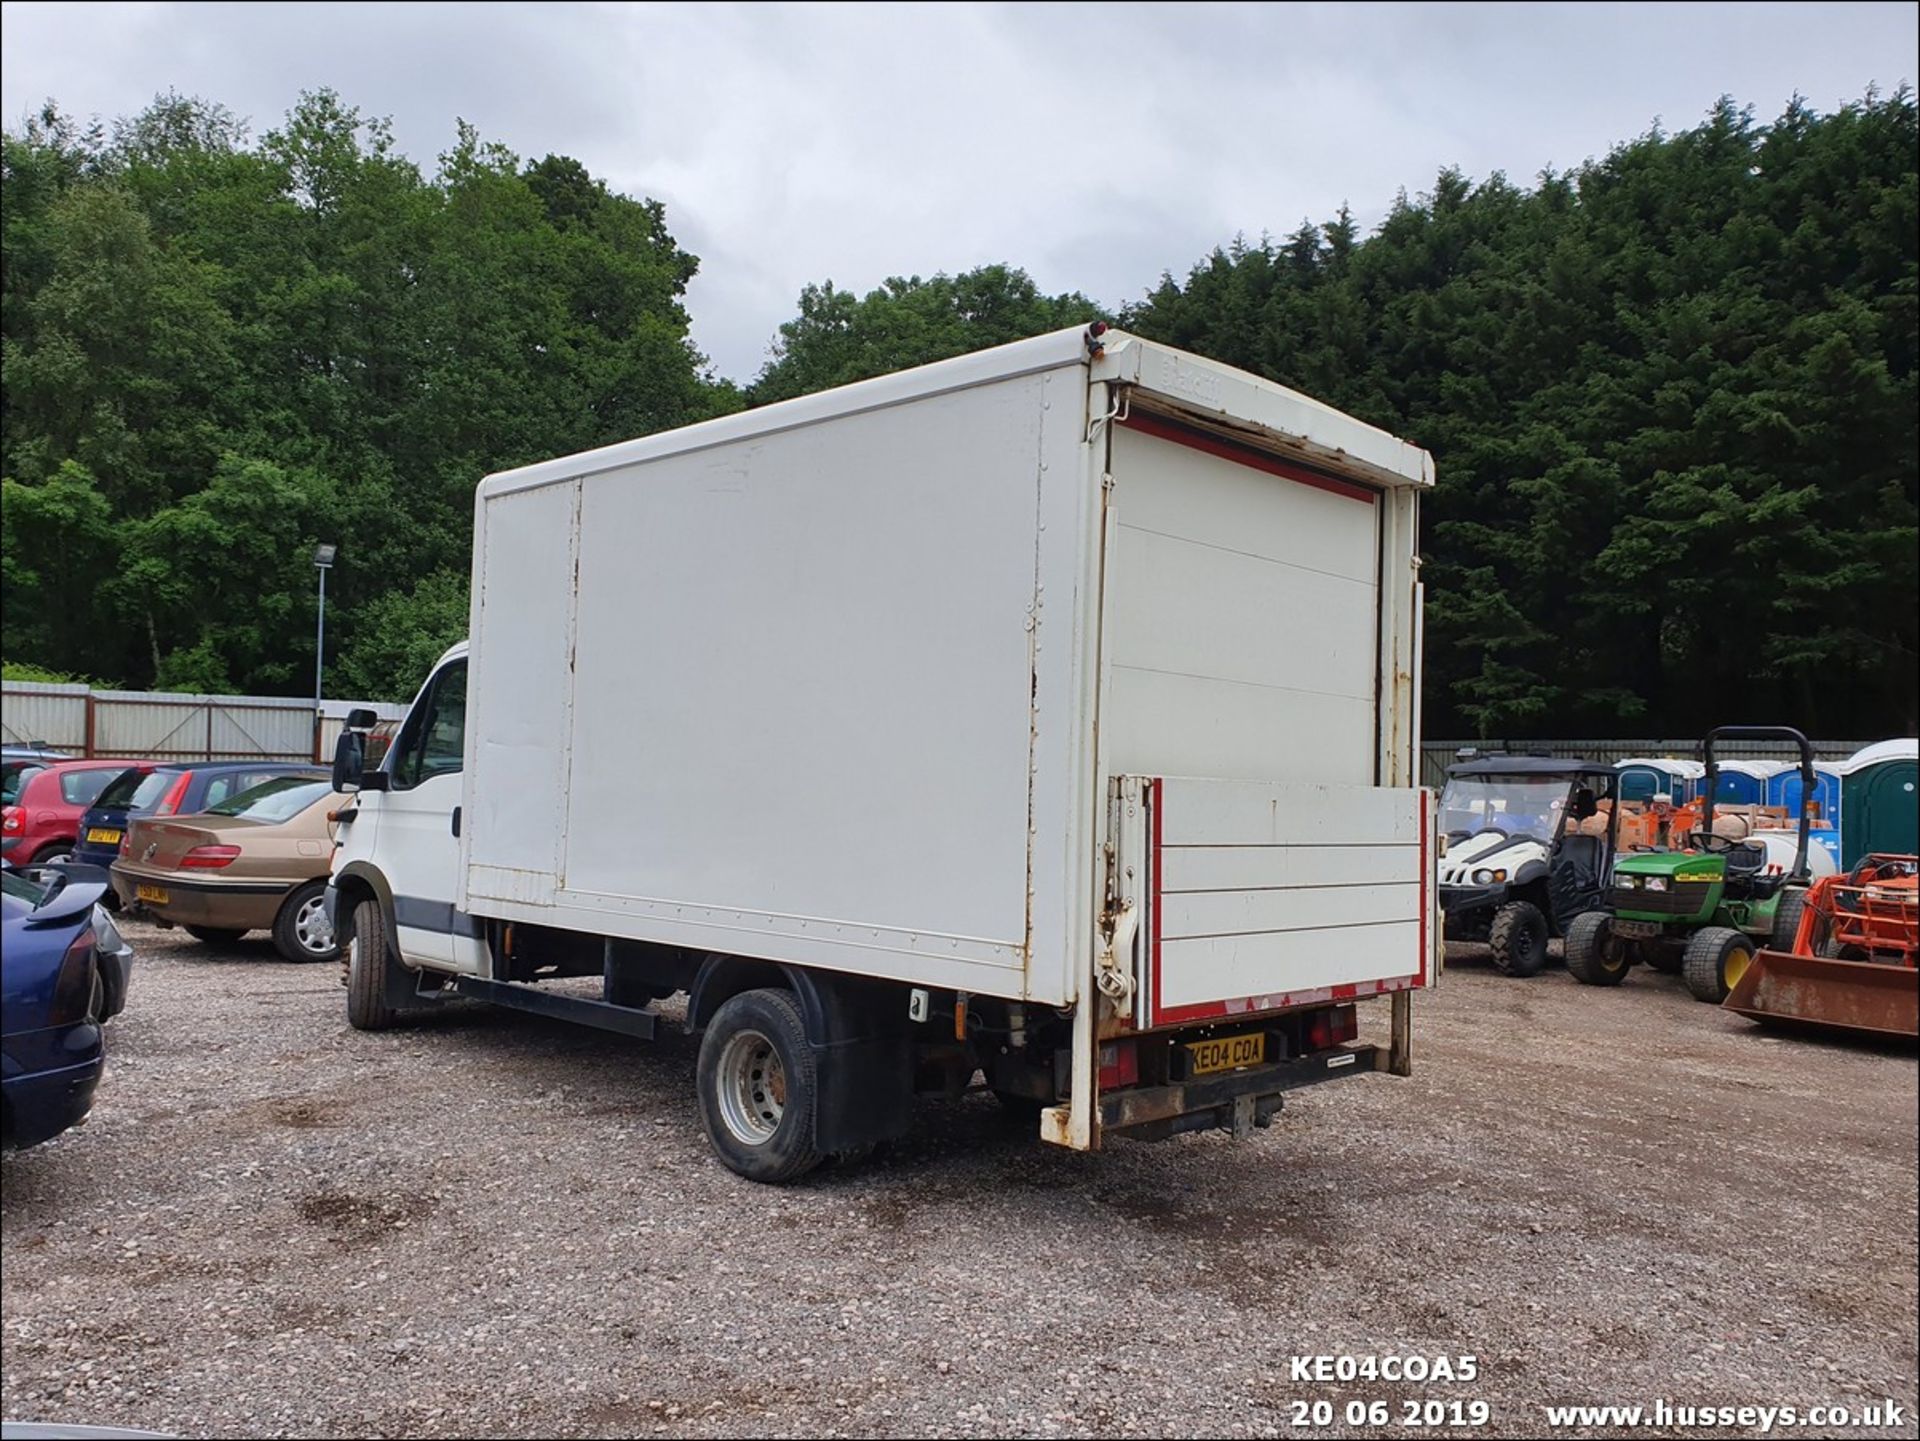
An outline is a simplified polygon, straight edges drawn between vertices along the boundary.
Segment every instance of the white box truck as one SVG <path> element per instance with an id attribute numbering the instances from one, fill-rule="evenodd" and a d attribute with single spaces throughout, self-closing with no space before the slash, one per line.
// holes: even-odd
<path id="1" fill-rule="evenodd" d="M 328 897 L 346 954 L 349 1020 L 367 1030 L 459 994 L 649 1037 L 662 1018 L 652 1003 L 684 992 L 686 1027 L 699 1032 L 698 1106 L 719 1159 L 748 1177 L 779 1181 L 902 1132 L 916 1090 L 958 1092 L 979 1075 L 1050 1142 L 1093 1150 L 1107 1138 L 1265 1125 L 1289 1088 L 1409 1064 L 1410 998 L 1438 969 L 1431 804 L 1416 782 L 1420 597 L 1415 550 L 1418 497 L 1434 480 L 1427 453 L 1283 387 L 1098 325 L 1074 329 L 487 478 L 476 497 L 470 640 L 441 659 L 376 769 L 350 732 L 336 761 L 347 807 Z M 1356 1001 L 1392 996 L 1391 1045 L 1356 1045 Z"/>

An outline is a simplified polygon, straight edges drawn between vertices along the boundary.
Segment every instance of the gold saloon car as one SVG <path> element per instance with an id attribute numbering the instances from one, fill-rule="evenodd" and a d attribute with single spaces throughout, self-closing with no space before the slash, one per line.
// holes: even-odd
<path id="1" fill-rule="evenodd" d="M 230 942 L 255 929 L 270 929 L 276 949 L 291 962 L 335 959 L 338 950 L 322 906 L 333 850 L 329 813 L 347 799 L 318 774 L 278 776 L 197 815 L 135 819 L 131 824 L 111 873 L 116 894 L 131 913 L 181 927 L 203 942 Z"/>

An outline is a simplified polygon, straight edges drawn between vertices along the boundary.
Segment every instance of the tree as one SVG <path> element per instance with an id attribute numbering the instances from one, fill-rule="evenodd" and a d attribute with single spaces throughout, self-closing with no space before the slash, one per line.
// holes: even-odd
<path id="1" fill-rule="evenodd" d="M 390 590 L 367 603 L 361 610 L 351 636 L 336 662 L 337 690 L 365 699 L 409 701 L 434 663 L 448 646 L 466 637 L 469 617 L 467 571 L 447 569 L 425 576 L 406 591 Z"/>
<path id="2" fill-rule="evenodd" d="M 439 593 L 428 580 L 467 568 L 474 485 L 490 472 L 703 419 L 743 403 L 691 346 L 683 296 L 698 262 L 673 240 L 663 206 L 617 193 L 565 155 L 528 165 L 463 123 L 432 175 L 396 150 L 389 127 L 324 89 L 307 95 L 259 140 L 224 106 L 171 93 L 110 128 L 78 126 L 51 105 L 5 137 L 4 395 L 0 397 L 0 451 L 7 480 L 5 648 L 16 661 L 208 688 L 302 692 L 312 664 L 312 543 L 341 544 L 329 594 L 329 631 L 349 654 L 378 655 L 384 642 L 358 634 Z M 404 684 L 369 659 L 362 672 L 390 689 Z"/>
<path id="3" fill-rule="evenodd" d="M 797 317 L 781 326 L 773 357 L 747 394 L 757 406 L 1103 318 L 1099 306 L 1076 292 L 1046 297 L 1023 270 L 990 264 L 956 276 L 893 278 L 863 298 L 835 287 L 831 281 L 804 287 Z"/>
<path id="4" fill-rule="evenodd" d="M 1779 718 L 1828 734 L 1912 733 L 1918 719 L 1920 453 L 1916 454 L 1917 234 L 1915 100 L 1905 89 L 1818 116 L 1798 100 L 1770 127 L 1725 100 L 1691 131 L 1646 134 L 1570 174 L 1543 173 L 1532 190 L 1443 170 L 1429 195 L 1399 201 L 1373 236 L 1357 241 L 1345 210 L 1317 236 L 1303 225 L 1284 246 L 1236 244 L 1162 284 L 1122 318 L 1129 327 L 1270 376 L 1423 444 L 1435 453 L 1440 484 L 1425 506 L 1427 731 L 1478 735 L 1691 734 L 1728 719 Z"/>

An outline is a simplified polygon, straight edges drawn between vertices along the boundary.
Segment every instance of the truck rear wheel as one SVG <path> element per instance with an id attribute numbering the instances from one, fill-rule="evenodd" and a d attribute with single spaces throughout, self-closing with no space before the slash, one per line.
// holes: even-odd
<path id="1" fill-rule="evenodd" d="M 702 1118 L 712 1148 L 728 1168 L 749 1179 L 767 1183 L 790 1182 L 817 1167 L 823 1158 L 816 1145 L 817 1071 L 796 998 L 786 990 L 756 988 L 732 997 L 719 1008 L 705 1031 L 698 1054 L 696 1080 Z"/>
<path id="2" fill-rule="evenodd" d="M 1724 1000 L 1727 994 L 1752 963 L 1754 952 L 1754 941 L 1743 932 L 1727 927 L 1708 927 L 1696 933 L 1687 946 L 1682 967 L 1682 975 L 1688 990 L 1696 1000 L 1717 1005 Z"/>
<path id="3" fill-rule="evenodd" d="M 1610 917 L 1606 912 L 1586 912 L 1574 918 L 1565 937 L 1565 959 L 1568 972 L 1585 985 L 1616 986 L 1624 980 L 1634 961 L 1634 950 L 1627 941 L 1613 935 Z"/>
<path id="4" fill-rule="evenodd" d="M 1492 919 L 1489 935 L 1493 964 L 1504 974 L 1516 977 L 1531 977 L 1541 970 L 1547 958 L 1548 929 L 1546 919 L 1539 909 L 1529 902 L 1519 901 L 1502 905 Z"/>
<path id="5" fill-rule="evenodd" d="M 386 971 L 391 962 L 391 946 L 383 913 L 377 900 L 369 898 L 361 901 L 353 910 L 351 928 L 345 951 L 348 1021 L 356 1029 L 370 1031 L 388 1029 L 395 1023 L 397 1012 L 386 1001 Z"/>

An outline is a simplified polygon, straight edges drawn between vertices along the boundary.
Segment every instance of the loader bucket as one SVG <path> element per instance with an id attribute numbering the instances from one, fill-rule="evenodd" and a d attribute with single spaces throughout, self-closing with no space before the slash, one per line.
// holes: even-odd
<path id="1" fill-rule="evenodd" d="M 1908 1038 L 1920 1037 L 1920 973 L 1911 966 L 1816 957 L 1762 949 L 1725 999 L 1723 1006 L 1764 1024 L 1784 1022 L 1852 1032 Z"/>

